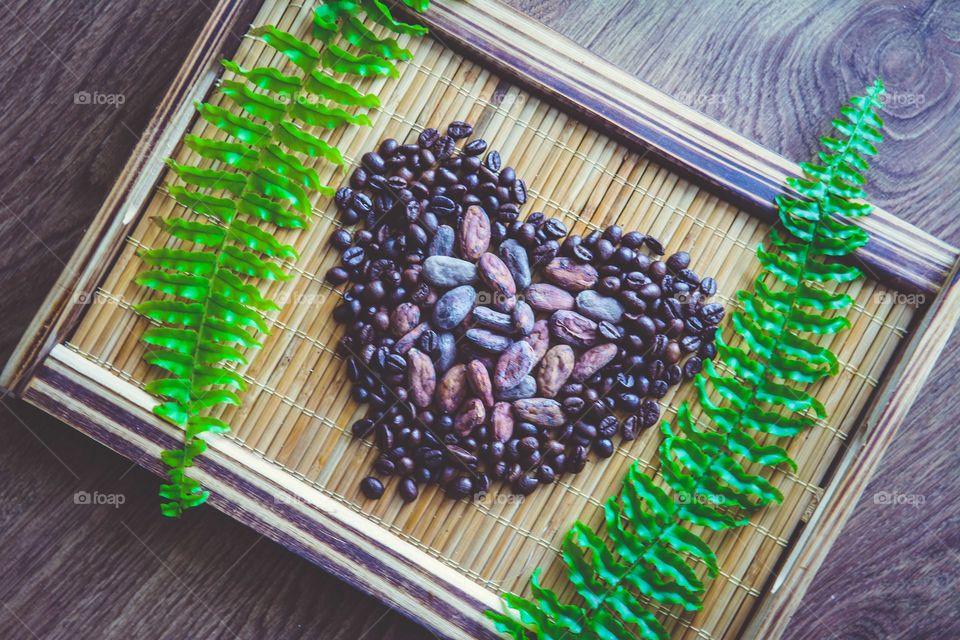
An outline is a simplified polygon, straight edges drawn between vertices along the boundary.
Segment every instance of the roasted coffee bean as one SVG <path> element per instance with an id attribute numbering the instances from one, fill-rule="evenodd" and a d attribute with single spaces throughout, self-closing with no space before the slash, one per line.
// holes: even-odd
<path id="1" fill-rule="evenodd" d="M 375 425 L 374 421 L 368 418 L 363 418 L 354 422 L 351 428 L 351 430 L 354 436 L 360 438 L 364 438 L 371 434 L 374 431 Z"/>
<path id="2" fill-rule="evenodd" d="M 710 297 L 714 295 L 717 291 L 717 284 L 715 279 L 711 277 L 704 277 L 700 282 L 699 286 L 700 290 L 706 297 Z"/>
<path id="3" fill-rule="evenodd" d="M 359 246 L 353 246 L 346 249 L 341 256 L 341 260 L 345 266 L 353 268 L 361 266 L 365 257 L 365 253 L 363 247 Z"/>
<path id="4" fill-rule="evenodd" d="M 473 132 L 473 126 L 463 121 L 454 121 L 449 124 L 447 130 L 447 135 L 456 140 L 457 140 L 469 137 Z"/>
<path id="5" fill-rule="evenodd" d="M 621 429 L 621 435 L 624 440 L 630 441 L 635 440 L 641 427 L 640 426 L 639 420 L 637 415 L 631 415 L 624 420 Z"/>
<path id="6" fill-rule="evenodd" d="M 587 458 L 587 449 L 583 446 L 577 446 L 567 459 L 565 471 L 573 473 L 579 473 L 585 467 Z"/>
<path id="7" fill-rule="evenodd" d="M 395 463 L 387 457 L 382 456 L 376 460 L 373 466 L 375 471 L 383 475 L 392 475 L 396 468 Z"/>
<path id="8" fill-rule="evenodd" d="M 664 378 L 669 385 L 675 385 L 679 383 L 683 376 L 681 368 L 678 364 L 668 366 L 665 372 Z"/>
<path id="9" fill-rule="evenodd" d="M 699 316 L 707 325 L 716 325 L 720 323 L 725 315 L 725 311 L 722 305 L 718 303 L 712 303 L 703 306 L 699 312 Z"/>
<path id="10" fill-rule="evenodd" d="M 659 399 L 665 396 L 669 389 L 669 385 L 665 379 L 657 379 L 652 382 L 649 394 L 653 397 Z"/>
<path id="11" fill-rule="evenodd" d="M 678 273 L 690 266 L 691 258 L 690 254 L 684 251 L 680 251 L 670 256 L 666 261 L 667 266 L 673 273 Z"/>
<path id="12" fill-rule="evenodd" d="M 463 148 L 463 154 L 467 156 L 480 156 L 487 148 L 487 144 L 485 140 L 481 139 L 475 139 L 466 144 Z"/>
<path id="13" fill-rule="evenodd" d="M 525 182 L 521 179 L 517 179 L 512 184 L 510 188 L 510 196 L 513 202 L 515 202 L 520 205 L 526 203 L 527 199 L 527 192 Z"/>
<path id="14" fill-rule="evenodd" d="M 684 363 L 682 371 L 684 378 L 688 380 L 692 379 L 702 370 L 702 359 L 697 356 L 692 356 Z"/>
<path id="15" fill-rule="evenodd" d="M 611 440 L 606 438 L 599 438 L 593 442 L 593 450 L 599 457 L 605 459 L 611 457 L 615 451 L 615 448 Z"/>
<path id="16" fill-rule="evenodd" d="M 500 171 L 501 167 L 501 157 L 498 151 L 492 150 L 486 155 L 484 162 L 484 166 L 493 173 Z"/>
<path id="17" fill-rule="evenodd" d="M 655 238 L 651 236 L 644 236 L 644 243 L 650 250 L 658 255 L 664 255 L 665 251 L 663 246 L 660 241 Z"/>
<path id="18" fill-rule="evenodd" d="M 380 480 L 371 476 L 367 476 L 360 482 L 360 487 L 365 496 L 369 499 L 375 500 L 380 498 L 384 492 L 384 487 Z"/>
<path id="19" fill-rule="evenodd" d="M 681 350 L 685 353 L 692 353 L 698 350 L 701 344 L 701 338 L 697 335 L 687 335 L 682 338 L 679 345 Z"/>
<path id="20" fill-rule="evenodd" d="M 453 156 L 456 146 L 455 140 L 447 134 L 438 138 L 432 147 L 432 151 L 435 156 L 437 161 L 444 162 Z"/>
<path id="21" fill-rule="evenodd" d="M 470 478 L 461 474 L 455 478 L 452 482 L 447 485 L 447 494 L 454 499 L 464 498 L 470 495 L 473 490 L 473 484 Z"/>
<path id="22" fill-rule="evenodd" d="M 334 267 L 326 272 L 325 279 L 330 285 L 336 286 L 346 282 L 349 278 L 349 272 L 345 269 L 341 267 Z"/>
<path id="23" fill-rule="evenodd" d="M 426 148 L 432 147 L 439 137 L 439 131 L 435 128 L 428 128 L 421 132 L 418 138 L 418 143 L 421 147 Z"/>
<path id="24" fill-rule="evenodd" d="M 636 415 L 639 421 L 640 429 L 646 429 L 655 425 L 660 417 L 660 408 L 657 402 L 651 400 L 647 400 L 642 403 Z"/>

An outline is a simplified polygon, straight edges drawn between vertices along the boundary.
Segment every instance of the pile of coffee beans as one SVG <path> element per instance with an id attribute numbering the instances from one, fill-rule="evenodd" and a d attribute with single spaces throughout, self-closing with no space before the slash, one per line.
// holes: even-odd
<path id="1" fill-rule="evenodd" d="M 671 386 L 693 377 L 716 352 L 713 339 L 725 309 L 707 301 L 718 289 L 713 277 L 700 278 L 690 267 L 690 255 L 681 251 L 661 260 L 665 250 L 655 238 L 614 225 L 585 235 L 569 235 L 565 223 L 537 211 L 521 219 L 520 208 L 527 200 L 526 184 L 483 139 L 468 140 L 474 129 L 466 122 L 452 122 L 444 132 L 429 127 L 410 145 L 389 138 L 362 158 L 348 185 L 337 191 L 336 202 L 343 225 L 363 224 L 354 234 L 339 228 L 330 238 L 342 258 L 325 276 L 330 285 L 350 283 L 333 317 L 348 327 L 337 348 L 346 361 L 355 399 L 370 406 L 366 415 L 351 427 L 357 438 L 373 436 L 381 454 L 373 468 L 379 477 L 396 476 L 401 499 L 414 501 L 422 485 L 437 482 L 450 497 L 461 498 L 487 492 L 492 481 L 504 481 L 522 496 L 564 474 L 583 470 L 590 451 L 603 458 L 613 455 L 616 433 L 628 441 L 660 420 L 659 400 Z M 372 475 L 361 482 L 362 493 L 374 500 L 384 493 L 383 481 Z"/>

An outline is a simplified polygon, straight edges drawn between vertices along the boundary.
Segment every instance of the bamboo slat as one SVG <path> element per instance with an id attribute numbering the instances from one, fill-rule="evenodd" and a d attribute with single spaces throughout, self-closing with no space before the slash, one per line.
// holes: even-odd
<path id="1" fill-rule="evenodd" d="M 314 223 L 307 232 L 280 234 L 302 254 L 292 281 L 269 286 L 269 293 L 287 304 L 272 320 L 273 332 L 249 366 L 238 369 L 250 383 L 243 407 L 223 412 L 233 426 L 232 438 L 304 484 L 349 507 L 490 590 L 526 592 L 526 581 L 535 566 L 545 567 L 544 582 L 567 598 L 575 597 L 564 577 L 557 550 L 563 534 L 575 518 L 598 527 L 602 521 L 601 501 L 615 492 L 628 465 L 638 459 L 650 472 L 656 471 L 659 436 L 655 429 L 620 447 L 609 461 L 592 461 L 584 471 L 522 500 L 494 490 L 481 502 L 452 502 L 430 487 L 414 504 L 404 505 L 390 490 L 379 502 L 364 501 L 357 486 L 377 454 L 371 445 L 351 438 L 348 426 L 364 412 L 350 397 L 344 364 L 333 352 L 341 331 L 329 316 L 340 295 L 323 282 L 323 274 L 339 257 L 326 241 L 338 224 L 331 199 L 317 197 L 314 201 Z M 562 219 L 576 232 L 616 223 L 654 235 L 671 251 L 688 250 L 698 273 L 716 276 L 720 286 L 719 299 L 732 309 L 737 289 L 748 287 L 758 272 L 752 253 L 769 228 L 753 216 L 710 193 L 642 153 L 633 151 L 450 49 L 437 39 L 401 40 L 416 56 L 397 80 L 366 80 L 364 89 L 378 94 L 382 102 L 370 128 L 347 128 L 331 134 L 350 164 L 384 137 L 412 140 L 423 128 L 461 119 L 475 123 L 476 134 L 486 139 L 531 187 L 524 213 L 540 210 Z M 732 636 L 744 627 L 774 568 L 796 533 L 806 510 L 822 493 L 820 485 L 845 444 L 916 313 L 916 308 L 891 302 L 894 292 L 871 280 L 842 287 L 856 300 L 850 332 L 820 340 L 839 355 L 843 370 L 816 390 L 828 408 L 829 419 L 788 445 L 799 471 L 776 470 L 770 476 L 786 497 L 783 505 L 760 512 L 749 526 L 738 531 L 703 535 L 717 549 L 722 573 L 710 586 L 702 612 L 662 611 L 675 638 L 716 638 Z M 70 349 L 139 386 L 157 374 L 142 362 L 144 349 L 137 339 L 149 324 L 130 310 L 147 292 L 131 283 L 142 266 L 135 253 L 145 247 L 178 246 L 150 221 L 154 216 L 191 215 L 167 194 L 174 177 L 166 174 L 67 345 Z M 267 1 L 257 19 L 305 36 L 309 30 L 309 6 Z M 244 67 L 286 64 L 280 55 L 248 36 L 234 58 Z M 694 397 L 690 385 L 673 390 L 662 401 L 665 417 L 672 420 L 680 404 Z M 349 175 L 318 161 L 320 179 L 335 186 Z M 191 130 L 198 135 L 223 137 L 201 120 Z M 174 155 L 179 162 L 197 162 L 191 150 L 179 146 Z M 724 337 L 736 345 L 739 341 L 729 330 Z"/>

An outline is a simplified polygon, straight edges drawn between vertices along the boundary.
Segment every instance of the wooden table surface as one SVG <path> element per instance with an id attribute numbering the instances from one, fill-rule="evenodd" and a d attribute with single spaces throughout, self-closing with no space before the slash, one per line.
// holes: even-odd
<path id="1" fill-rule="evenodd" d="M 36 410 L 8 396 L 0 408 L 0 638 L 424 638 L 430 633 L 210 508 L 198 510 L 179 523 L 159 517 L 156 478 Z M 890 91 L 887 108 L 888 138 L 870 176 L 872 201 L 954 244 L 960 244 L 960 116 L 960 4 L 954 0 L 838 0 L 675 3 L 665 0 L 509 0 L 514 5 L 659 88 L 776 151 L 796 160 L 809 159 L 841 100 L 882 74 Z M 4 361 L 83 233 L 204 21 L 213 0 L 48 0 L 0 0 L 0 46 L 3 50 L 0 192 L 0 362 Z M 938 359 L 933 376 L 795 617 L 788 638 L 960 638 L 960 481 L 957 380 L 960 340 L 955 335 Z M 75 504 L 78 492 L 116 495 L 117 506 Z M 889 494 L 908 496 L 910 504 L 881 504 Z"/>

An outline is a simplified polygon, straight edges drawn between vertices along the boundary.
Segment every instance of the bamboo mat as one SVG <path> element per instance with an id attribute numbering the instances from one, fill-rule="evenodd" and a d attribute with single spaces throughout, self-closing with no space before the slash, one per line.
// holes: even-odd
<path id="1" fill-rule="evenodd" d="M 609 461 L 591 460 L 585 471 L 521 500 L 491 492 L 483 503 L 453 502 L 431 487 L 409 506 L 395 496 L 390 478 L 386 495 L 378 502 L 364 501 L 357 486 L 377 455 L 372 445 L 352 439 L 348 427 L 364 412 L 350 397 L 344 364 L 333 352 L 341 331 L 330 317 L 340 295 L 321 280 L 338 256 L 326 243 L 337 224 L 331 198 L 314 198 L 314 224 L 308 231 L 280 233 L 302 253 L 291 281 L 270 286 L 268 293 L 286 306 L 272 321 L 273 333 L 241 372 L 250 383 L 243 408 L 224 411 L 236 441 L 491 589 L 527 592 L 527 579 L 535 566 L 545 567 L 544 582 L 569 600 L 577 597 L 564 579 L 558 545 L 575 518 L 595 527 L 603 526 L 602 500 L 616 492 L 629 463 L 637 459 L 649 473 L 658 469 L 656 450 L 661 440 L 656 428 L 621 446 Z M 331 137 L 351 163 L 385 136 L 412 141 L 421 129 L 459 119 L 474 123 L 476 134 L 485 138 L 526 181 L 530 196 L 523 215 L 539 210 L 562 219 L 575 233 L 614 223 L 654 235 L 671 251 L 689 250 L 697 273 L 718 278 L 719 300 L 733 307 L 736 289 L 748 287 L 759 272 L 752 251 L 765 237 L 768 227 L 640 154 L 633 152 L 458 55 L 435 38 L 402 42 L 414 53 L 415 61 L 401 66 L 401 77 L 364 82 L 384 103 L 372 116 L 374 127 L 337 129 Z M 759 512 L 750 525 L 734 532 L 703 534 L 718 553 L 722 574 L 710 583 L 702 612 L 660 611 L 675 637 L 717 638 L 735 634 L 745 621 L 768 576 L 810 505 L 821 493 L 818 484 L 856 425 L 857 418 L 910 323 L 914 309 L 889 303 L 889 291 L 869 279 L 842 288 L 856 299 L 851 331 L 821 340 L 836 352 L 843 366 L 841 374 L 820 384 L 816 393 L 826 404 L 830 418 L 788 445 L 800 471 L 776 470 L 769 475 L 785 496 L 784 504 Z M 139 385 L 157 375 L 142 362 L 144 348 L 138 341 L 148 323 L 129 308 L 146 296 L 131 280 L 143 267 L 135 253 L 140 247 L 177 246 L 149 220 L 154 216 L 191 215 L 165 192 L 174 179 L 169 173 L 148 203 L 123 252 L 103 282 L 68 347 Z M 267 1 L 254 24 L 273 23 L 306 39 L 310 31 L 310 7 Z M 290 65 L 260 41 L 246 37 L 235 59 L 244 67 Z M 674 388 L 662 401 L 665 417 L 672 420 L 680 403 L 694 398 L 692 384 Z M 315 165 L 322 180 L 336 187 L 349 175 L 319 160 Z M 181 146 L 175 155 L 179 162 L 197 163 L 196 155 Z M 225 137 L 200 120 L 192 133 Z M 724 338 L 736 345 L 740 341 L 728 330 Z"/>

